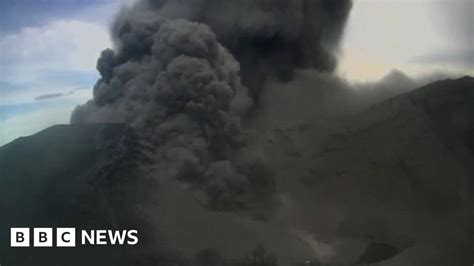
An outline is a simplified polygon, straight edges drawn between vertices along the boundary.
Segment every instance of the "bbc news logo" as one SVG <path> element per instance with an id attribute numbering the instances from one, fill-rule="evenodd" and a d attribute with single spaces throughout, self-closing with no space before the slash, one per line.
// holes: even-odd
<path id="1" fill-rule="evenodd" d="M 56 231 L 51 228 L 33 228 L 33 231 L 28 228 L 10 228 L 10 247 L 30 247 L 31 245 L 34 247 L 60 247 L 76 247 L 77 241 L 83 246 L 90 245 L 127 245 L 132 246 L 138 244 L 138 230 L 81 230 L 79 235 L 76 239 L 76 228 L 56 228 Z"/>

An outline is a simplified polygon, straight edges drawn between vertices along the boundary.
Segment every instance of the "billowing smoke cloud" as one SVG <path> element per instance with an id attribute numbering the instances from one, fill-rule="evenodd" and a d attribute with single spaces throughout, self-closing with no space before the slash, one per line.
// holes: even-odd
<path id="1" fill-rule="evenodd" d="M 335 51 L 351 6 L 351 0 L 320 0 L 316 1 L 302 0 L 244 0 L 236 1 L 200 0 L 172 1 L 166 0 L 145 0 L 138 3 L 132 10 L 124 11 L 113 28 L 114 39 L 119 40 L 118 45 L 128 55 L 141 57 L 151 47 L 147 37 L 149 29 L 133 27 L 135 21 L 146 16 L 153 17 L 159 16 L 173 19 L 181 18 L 206 24 L 210 27 L 217 37 L 219 42 L 228 48 L 241 65 L 243 83 L 252 90 L 252 95 L 258 98 L 258 93 L 268 75 L 275 75 L 284 80 L 291 78 L 294 68 L 314 68 L 321 71 L 332 71 L 336 65 Z"/>
<path id="2" fill-rule="evenodd" d="M 121 11 L 112 27 L 115 50 L 105 50 L 98 61 L 97 67 L 102 77 L 94 87 L 94 99 L 77 108 L 71 118 L 71 123 L 109 122 L 128 123 L 157 148 L 157 159 L 169 175 L 192 182 L 207 193 L 205 204 L 213 209 L 247 208 L 246 201 L 267 194 L 270 199 L 275 187 L 270 174 L 261 157 L 246 155 L 234 160 L 236 152 L 246 152 L 245 135 L 239 123 L 257 101 L 260 89 L 267 78 L 290 79 L 295 68 L 314 68 L 320 71 L 332 71 L 337 63 L 334 54 L 351 4 L 350 0 L 323 0 L 319 1 L 299 0 L 220 1 L 214 0 L 188 0 L 184 1 L 144 0 Z"/>
<path id="3" fill-rule="evenodd" d="M 228 167 L 224 172 L 232 176 L 235 171 L 234 166 L 226 162 L 228 158 L 228 150 L 242 145 L 239 118 L 251 105 L 251 101 L 247 94 L 247 88 L 240 83 L 240 78 L 238 74 L 239 66 L 235 60 L 216 40 L 215 36 L 207 26 L 179 19 L 169 20 L 158 17 L 144 24 L 136 24 L 131 27 L 145 27 L 131 32 L 133 36 L 123 37 L 122 48 L 118 54 L 111 50 L 105 50 L 98 62 L 98 69 L 102 76 L 94 88 L 94 99 L 82 107 L 76 110 L 72 117 L 72 123 L 93 122 L 120 122 L 130 124 L 155 145 L 159 148 L 160 161 L 169 160 L 176 166 L 172 174 L 178 178 L 205 176 L 209 165 L 210 172 L 217 167 L 212 164 Z M 149 54 L 136 55 L 130 51 L 140 51 L 139 45 L 144 43 L 141 37 L 152 39 L 153 44 L 149 48 Z M 144 35 L 138 36 L 146 29 L 151 30 Z"/>

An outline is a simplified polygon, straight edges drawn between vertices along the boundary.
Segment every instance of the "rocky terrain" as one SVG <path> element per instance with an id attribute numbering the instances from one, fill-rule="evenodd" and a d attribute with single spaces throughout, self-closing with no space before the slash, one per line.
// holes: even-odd
<path id="1" fill-rule="evenodd" d="M 278 204 L 269 214 L 265 208 L 257 208 L 249 212 L 240 208 L 222 211 L 203 203 L 205 190 L 191 182 L 175 179 L 160 162 L 152 146 L 129 127 L 121 124 L 88 124 L 55 126 L 32 136 L 18 139 L 0 148 L 0 262 L 4 265 L 285 265 L 301 263 L 305 265 L 364 265 L 471 265 L 474 260 L 474 198 L 474 79 L 466 77 L 461 79 L 440 81 L 382 101 L 363 102 L 356 92 L 350 95 L 334 90 L 318 98 L 290 96 L 307 93 L 307 86 L 293 86 L 299 88 L 287 95 L 284 89 L 261 97 L 262 109 L 255 111 L 273 115 L 257 115 L 243 126 L 259 133 L 249 134 L 249 146 L 255 147 L 255 154 L 264 154 L 266 162 L 273 173 Z M 42 227 L 70 226 L 80 228 L 137 228 L 141 233 L 139 247 L 82 248 L 69 250 L 45 249 L 12 249 L 8 247 L 10 227 Z M 265 100 L 272 96 L 272 106 L 265 106 Z M 257 202 L 260 198 L 252 198 L 247 202 Z M 245 186 L 258 186 L 257 182 Z"/>

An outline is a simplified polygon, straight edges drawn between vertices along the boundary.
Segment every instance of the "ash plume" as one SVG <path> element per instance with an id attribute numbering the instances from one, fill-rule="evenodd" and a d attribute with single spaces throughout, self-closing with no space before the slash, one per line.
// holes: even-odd
<path id="1" fill-rule="evenodd" d="M 238 1 L 200 0 L 172 1 L 166 0 L 147 0 L 137 5 L 136 12 L 141 15 L 148 11 L 169 18 L 182 18 L 203 23 L 211 27 L 220 42 L 229 49 L 236 59 L 240 62 L 243 81 L 251 90 L 253 97 L 258 98 L 260 89 L 268 76 L 276 76 L 283 81 L 291 78 L 295 68 L 313 68 L 323 72 L 335 70 L 336 64 L 335 52 L 351 6 L 351 0 L 320 0 L 316 1 L 304 0 L 261 0 L 257 1 L 249 0 Z M 114 27 L 114 35 L 119 38 L 123 35 L 123 23 L 118 27 Z"/>
<path id="2" fill-rule="evenodd" d="M 185 1 L 143 0 L 120 12 L 111 28 L 115 49 L 103 51 L 96 66 L 102 77 L 95 85 L 93 99 L 74 111 L 70 123 L 113 122 L 129 124 L 156 147 L 157 160 L 168 175 L 191 182 L 207 193 L 205 204 L 214 209 L 247 208 L 247 202 L 263 195 L 264 201 L 273 201 L 274 184 L 271 173 L 260 156 L 250 155 L 250 148 L 245 146 L 245 134 L 240 125 L 241 121 L 257 102 L 260 91 L 267 77 L 275 77 L 281 80 L 290 79 L 295 68 L 314 68 L 320 71 L 332 71 L 336 66 L 335 52 L 351 4 L 350 0 L 328 0 L 314 1 L 304 0 L 284 1 L 280 0 L 238 1 L 192 0 Z"/>

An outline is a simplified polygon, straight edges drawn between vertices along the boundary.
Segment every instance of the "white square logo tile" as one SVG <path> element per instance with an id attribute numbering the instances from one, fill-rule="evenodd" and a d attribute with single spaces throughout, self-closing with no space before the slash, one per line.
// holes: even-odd
<path id="1" fill-rule="evenodd" d="M 10 246 L 13 247 L 29 247 L 30 243 L 30 229 L 28 228 L 11 228 L 10 233 L 11 242 Z"/>
<path id="2" fill-rule="evenodd" d="M 56 231 L 56 246 L 59 247 L 75 247 L 76 245 L 76 229 L 74 228 L 57 228 Z"/>
<path id="3" fill-rule="evenodd" d="M 53 229 L 51 228 L 34 228 L 34 232 L 33 236 L 34 242 L 34 247 L 52 247 L 53 245 Z"/>

